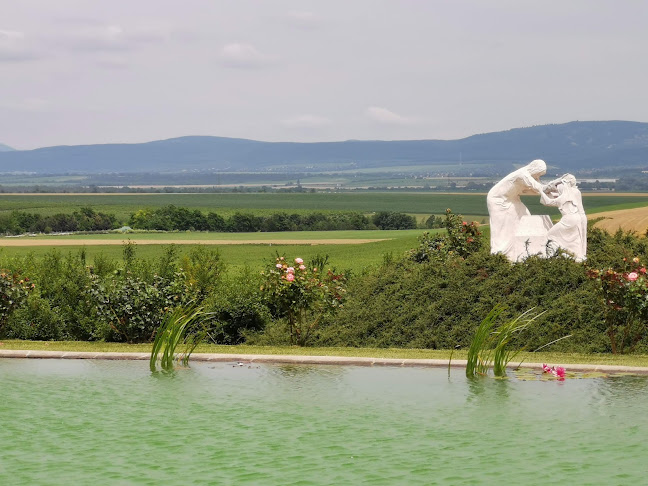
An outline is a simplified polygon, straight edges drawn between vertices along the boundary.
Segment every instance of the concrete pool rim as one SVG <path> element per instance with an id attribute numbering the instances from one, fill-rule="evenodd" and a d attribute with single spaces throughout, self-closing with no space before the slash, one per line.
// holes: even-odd
<path id="1" fill-rule="evenodd" d="M 190 356 L 190 361 L 213 362 L 223 362 L 249 364 L 260 363 L 284 364 L 341 365 L 364 366 L 421 367 L 448 367 L 448 359 L 417 359 L 385 358 L 329 356 L 241 354 L 201 353 L 195 353 Z M 137 352 L 88 352 L 33 350 L 0 350 L 0 358 L 59 359 L 130 360 L 148 361 L 151 353 Z M 565 364 L 569 371 L 585 371 L 648 374 L 648 367 L 594 364 Z M 518 367 L 525 368 L 540 368 L 542 363 L 523 362 Z M 451 362 L 452 367 L 466 367 L 466 360 L 456 359 Z M 511 364 L 508 368 L 517 368 L 519 364 Z"/>

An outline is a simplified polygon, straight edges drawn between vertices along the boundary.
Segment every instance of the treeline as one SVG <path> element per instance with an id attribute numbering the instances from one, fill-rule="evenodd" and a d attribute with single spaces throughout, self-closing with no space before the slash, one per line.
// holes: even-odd
<path id="1" fill-rule="evenodd" d="M 314 212 L 303 214 L 280 212 L 267 215 L 257 215 L 250 213 L 237 212 L 226 218 L 214 212 L 206 212 L 170 205 L 156 209 L 142 209 L 130 215 L 128 223 L 132 229 L 168 231 L 255 232 L 314 231 L 345 230 L 396 230 L 417 228 L 417 219 L 404 213 L 385 211 L 376 213 L 369 217 L 359 212 Z M 46 216 L 41 214 L 22 211 L 14 211 L 7 213 L 0 213 L 0 234 L 15 235 L 30 233 L 74 232 L 106 231 L 118 228 L 121 224 L 114 215 L 95 211 L 90 207 L 84 207 L 70 214 L 62 213 Z M 431 215 L 423 226 L 429 228 L 442 227 L 442 218 Z"/>
<path id="2" fill-rule="evenodd" d="M 388 229 L 392 230 L 413 229 L 417 227 L 416 219 L 412 216 L 403 213 L 391 212 L 380 212 L 368 217 L 359 212 L 334 212 L 330 213 L 316 212 L 304 214 L 280 212 L 267 215 L 256 215 L 249 213 L 237 212 L 226 218 L 214 212 L 203 213 L 202 211 L 169 205 L 158 209 L 142 209 L 131 215 L 128 225 L 135 229 L 171 231 L 251 232 L 315 231 Z"/>
<path id="3" fill-rule="evenodd" d="M 97 212 L 90 207 L 84 207 L 70 214 L 60 213 L 48 216 L 37 213 L 32 213 L 21 211 L 13 211 L 9 213 L 0 214 L 0 233 L 12 235 L 31 233 L 71 232 L 82 231 L 103 231 L 116 228 L 118 224 L 115 215 Z"/>

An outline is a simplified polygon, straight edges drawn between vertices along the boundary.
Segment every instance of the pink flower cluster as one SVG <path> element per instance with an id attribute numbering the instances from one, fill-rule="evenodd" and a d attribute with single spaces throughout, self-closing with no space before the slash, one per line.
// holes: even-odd
<path id="1" fill-rule="evenodd" d="M 283 274 L 281 278 L 289 282 L 293 282 L 295 279 L 295 273 L 296 269 L 292 266 L 288 266 L 288 265 L 285 261 L 284 257 L 279 257 L 275 266 L 275 267 L 281 271 L 283 271 Z M 307 270 L 307 269 L 302 258 L 295 258 L 295 263 L 298 269 L 303 272 Z"/>
<path id="2" fill-rule="evenodd" d="M 560 366 L 556 367 L 551 367 L 546 364 L 542 364 L 543 373 L 550 373 L 561 381 L 565 379 L 565 375 L 566 371 L 565 368 Z"/>

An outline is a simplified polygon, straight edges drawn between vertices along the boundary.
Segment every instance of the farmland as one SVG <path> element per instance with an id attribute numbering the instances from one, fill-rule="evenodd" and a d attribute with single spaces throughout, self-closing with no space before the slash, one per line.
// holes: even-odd
<path id="1" fill-rule="evenodd" d="M 196 244 L 215 245 L 231 270 L 260 267 L 278 252 L 308 258 L 317 255 L 329 255 L 331 264 L 339 268 L 359 271 L 382 262 L 385 258 L 398 257 L 417 244 L 417 239 L 424 230 L 392 231 L 375 231 L 286 232 L 280 233 L 213 233 L 187 232 L 48 236 L 3 239 L 2 256 L 43 255 L 56 246 L 63 252 L 84 250 L 90 259 L 98 255 L 121 259 L 121 244 L 128 241 L 135 242 L 138 256 L 156 259 L 165 244 L 176 243 L 181 254 Z M 485 194 L 383 192 L 342 192 L 338 193 L 238 193 L 216 194 L 66 194 L 0 195 L 0 213 L 16 210 L 45 214 L 70 213 L 84 206 L 90 206 L 98 211 L 115 214 L 119 222 L 126 223 L 131 214 L 141 208 L 157 208 L 172 204 L 176 206 L 215 212 L 226 215 L 239 211 L 267 214 L 279 211 L 305 213 L 316 211 L 360 211 L 366 213 L 381 211 L 397 211 L 417 215 L 420 220 L 431 214 L 442 215 L 447 207 L 477 222 L 487 222 Z M 604 211 L 627 210 L 648 206 L 648 195 L 584 194 L 584 203 L 587 213 L 593 215 Z M 524 199 L 533 214 L 545 213 L 557 217 L 557 211 L 540 205 L 535 197 L 528 197 Z"/>
<path id="2" fill-rule="evenodd" d="M 237 211 L 246 211 L 261 214 L 279 211 L 293 212 L 328 211 L 358 211 L 366 213 L 381 211 L 393 211 L 424 215 L 443 214 L 446 208 L 451 208 L 456 213 L 486 218 L 487 212 L 485 194 L 397 192 L 321 192 L 317 193 L 226 193 L 204 194 L 46 194 L 0 195 L 0 212 L 18 210 L 41 213 L 46 215 L 62 212 L 71 212 L 83 206 L 91 206 L 97 211 L 115 214 L 120 221 L 126 221 L 130 214 L 142 208 L 156 208 L 171 205 L 227 214 Z M 584 194 L 585 211 L 589 214 L 604 210 L 623 209 L 648 205 L 648 194 L 638 195 L 617 194 L 619 195 Z M 526 197 L 525 202 L 533 213 L 558 214 L 555 210 L 541 206 L 536 197 Z"/>

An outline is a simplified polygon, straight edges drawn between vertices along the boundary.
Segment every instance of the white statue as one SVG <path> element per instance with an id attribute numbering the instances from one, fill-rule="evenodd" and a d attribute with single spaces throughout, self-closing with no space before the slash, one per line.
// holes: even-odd
<path id="1" fill-rule="evenodd" d="M 509 174 L 491 188 L 487 196 L 487 204 L 490 220 L 491 246 L 491 253 L 501 253 L 514 262 L 519 257 L 515 242 L 515 237 L 521 218 L 526 215 L 530 215 L 528 208 L 523 204 L 520 198 L 521 194 L 542 194 L 546 187 L 539 182 L 540 176 L 546 174 L 546 165 L 543 160 L 537 159 L 525 166 Z"/>
<path id="2" fill-rule="evenodd" d="M 547 185 L 550 194 L 540 193 L 541 201 L 544 205 L 557 207 L 562 214 L 562 218 L 547 233 L 549 245 L 555 249 L 559 247 L 572 253 L 577 261 L 581 261 L 586 258 L 587 234 L 587 220 L 583 206 L 581 193 L 577 187 L 575 177 L 571 174 L 566 174 Z"/>

